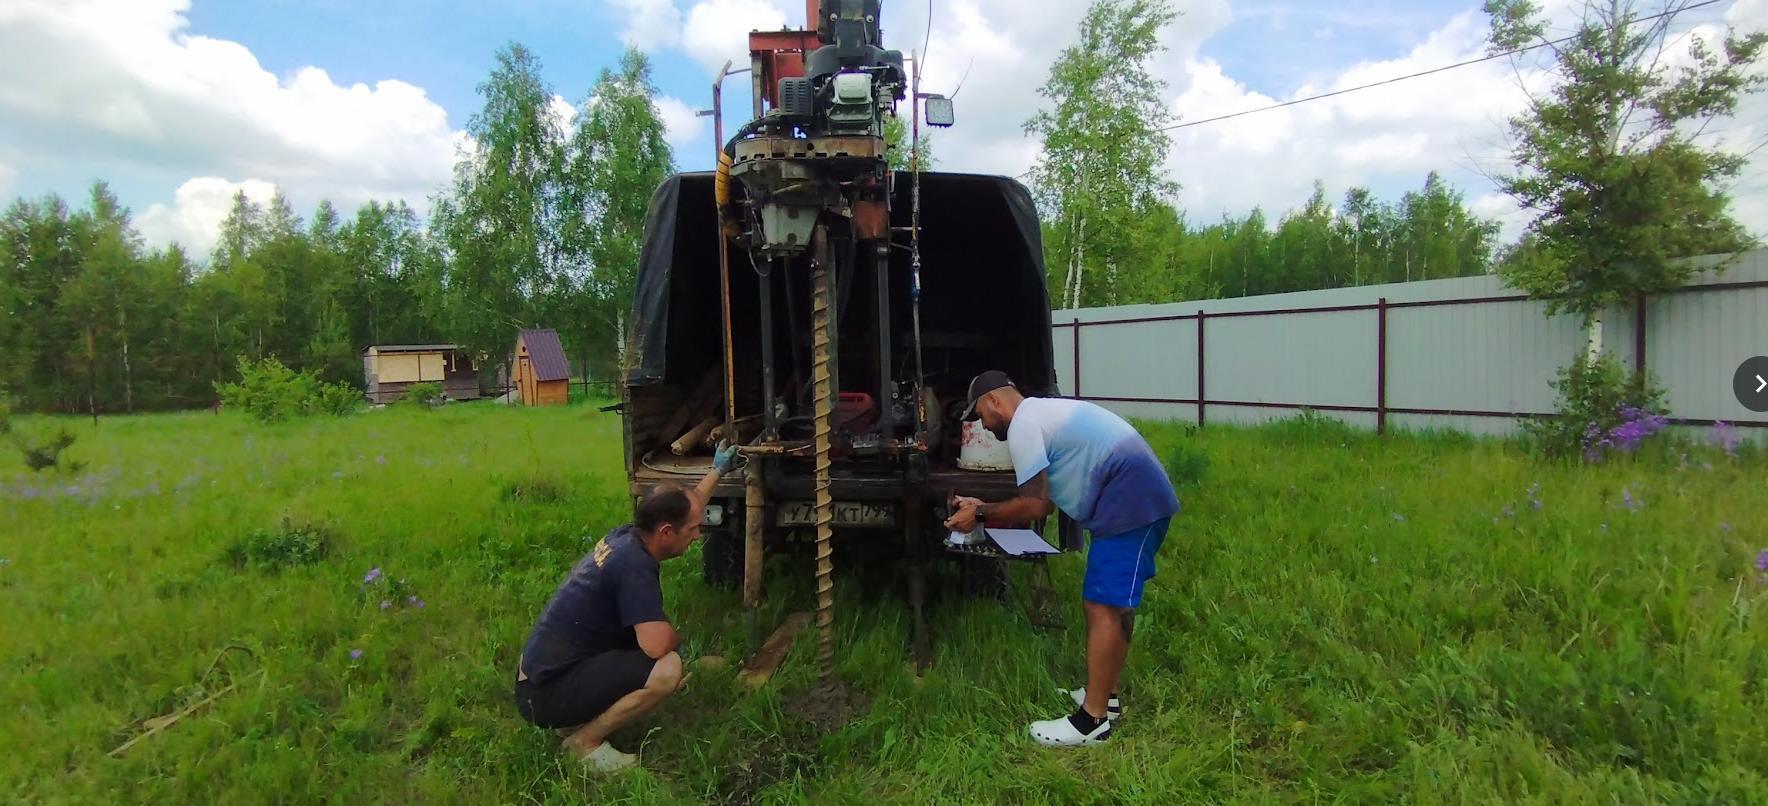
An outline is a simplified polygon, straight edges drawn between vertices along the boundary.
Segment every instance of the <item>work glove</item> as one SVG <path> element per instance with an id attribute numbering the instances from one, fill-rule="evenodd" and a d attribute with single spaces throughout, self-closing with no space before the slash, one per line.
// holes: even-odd
<path id="1" fill-rule="evenodd" d="M 713 466 L 715 470 L 721 474 L 727 474 L 736 468 L 738 457 L 737 447 L 733 444 L 720 447 L 715 453 Z"/>

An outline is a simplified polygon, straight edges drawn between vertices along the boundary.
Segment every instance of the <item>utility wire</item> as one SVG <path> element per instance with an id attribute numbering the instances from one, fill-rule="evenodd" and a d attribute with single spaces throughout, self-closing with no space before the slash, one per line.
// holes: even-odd
<path id="1" fill-rule="evenodd" d="M 1171 131 L 1226 120 L 1329 98 L 1427 76 L 1451 70 L 1521 54 L 1571 41 L 1578 35 L 1574 35 L 1496 53 L 1419 72 L 1256 108 L 1193 121 L 1179 123 L 1152 130 L 1158 132 Z M 1718 4 L 1726 0 L 1706 0 L 1698 3 L 1634 20 L 1635 23 L 1648 22 Z"/>

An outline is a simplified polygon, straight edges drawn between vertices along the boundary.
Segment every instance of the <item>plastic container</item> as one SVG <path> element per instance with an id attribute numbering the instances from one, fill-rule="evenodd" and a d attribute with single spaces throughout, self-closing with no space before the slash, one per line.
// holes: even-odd
<path id="1" fill-rule="evenodd" d="M 962 424 L 962 428 L 958 464 L 960 468 L 972 471 L 993 472 L 1014 470 L 1008 444 L 995 438 L 980 421 L 967 421 Z"/>

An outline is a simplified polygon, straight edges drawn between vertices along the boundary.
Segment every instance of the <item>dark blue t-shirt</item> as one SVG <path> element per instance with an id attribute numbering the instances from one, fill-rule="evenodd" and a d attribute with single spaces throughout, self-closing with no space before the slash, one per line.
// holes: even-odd
<path id="1" fill-rule="evenodd" d="M 521 668 L 536 684 L 544 681 L 582 659 L 612 650 L 637 648 L 636 624 L 666 620 L 660 587 L 658 562 L 642 547 L 636 528 L 626 524 L 607 535 L 571 571 L 544 610 L 523 648 Z"/>

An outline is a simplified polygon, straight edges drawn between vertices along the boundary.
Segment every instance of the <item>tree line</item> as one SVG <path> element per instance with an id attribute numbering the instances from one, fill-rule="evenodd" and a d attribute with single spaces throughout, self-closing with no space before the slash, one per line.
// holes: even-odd
<path id="1" fill-rule="evenodd" d="M 674 170 L 646 57 L 631 49 L 589 89 L 573 121 L 562 121 L 549 109 L 553 95 L 532 52 L 516 44 L 499 51 L 495 69 L 478 89 L 485 105 L 467 124 L 471 147 L 459 156 L 452 184 L 433 199 L 428 222 L 404 202 L 369 201 L 349 216 L 327 200 L 303 219 L 279 190 L 265 205 L 237 192 L 210 255 L 194 255 L 177 243 L 150 250 L 110 187 L 96 182 L 81 207 L 52 196 L 14 201 L 0 216 L 0 389 L 24 411 L 113 412 L 206 406 L 216 401 L 214 384 L 235 379 L 238 359 L 272 357 L 335 382 L 362 384 L 361 350 L 371 344 L 456 342 L 485 357 L 487 375 L 506 359 L 518 327 L 556 327 L 581 370 L 607 378 L 613 373 L 651 190 Z"/>

